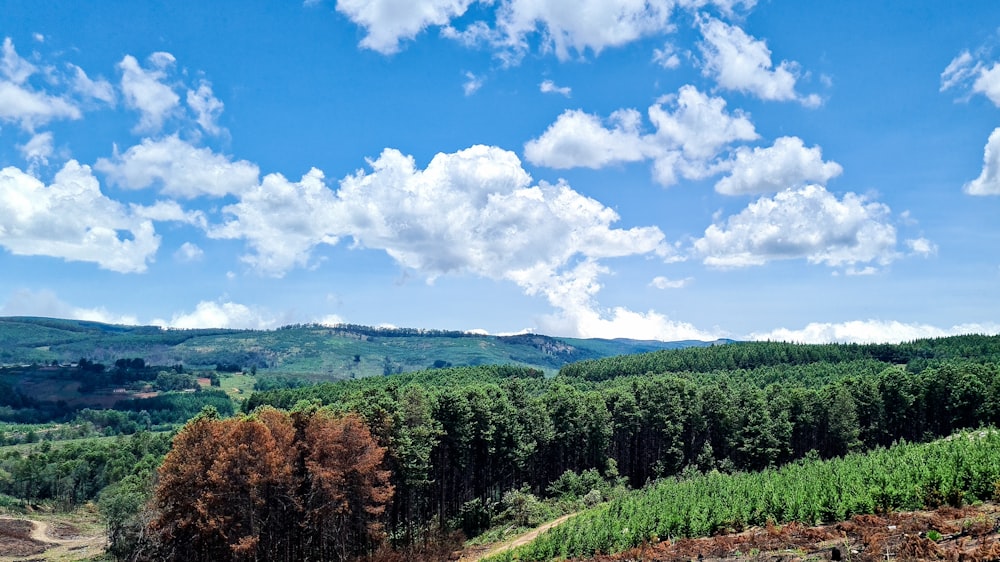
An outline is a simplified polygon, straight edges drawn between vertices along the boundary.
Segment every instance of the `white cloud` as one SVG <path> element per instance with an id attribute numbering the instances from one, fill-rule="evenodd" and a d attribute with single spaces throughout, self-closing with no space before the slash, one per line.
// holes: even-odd
<path id="1" fill-rule="evenodd" d="M 641 135 L 641 115 L 635 109 L 621 109 L 612 114 L 607 121 L 610 127 L 606 127 L 599 117 L 577 110 L 567 110 L 537 139 L 529 141 L 525 146 L 525 158 L 534 164 L 561 169 L 576 167 L 600 168 L 615 163 L 640 161 L 646 158 L 647 144 Z"/>
<path id="2" fill-rule="evenodd" d="M 965 184 L 963 188 L 966 193 L 972 195 L 1000 195 L 1000 127 L 997 127 L 990 135 L 984 151 L 984 161 L 983 168 L 979 177 Z"/>
<path id="3" fill-rule="evenodd" d="M 345 323 L 343 318 L 338 315 L 334 314 L 325 315 L 325 316 L 315 321 L 315 322 L 323 326 L 330 327 L 335 327 Z"/>
<path id="4" fill-rule="evenodd" d="M 814 182 L 824 184 L 830 179 L 842 174 L 842 167 L 835 162 L 823 162 L 820 147 L 805 148 L 801 139 L 794 137 L 780 137 L 768 148 L 758 148 L 740 147 L 736 150 L 730 174 L 717 182 L 715 188 L 717 192 L 730 195 L 774 192 Z"/>
<path id="5" fill-rule="evenodd" d="M 222 209 L 230 218 L 225 224 L 209 229 L 209 237 L 245 239 L 251 251 L 243 260 L 261 273 L 280 276 L 290 269 L 308 265 L 313 249 L 320 244 L 336 244 L 340 238 L 352 238 L 356 247 L 386 251 L 400 266 L 431 280 L 442 275 L 474 275 L 517 283 L 527 294 L 545 296 L 566 318 L 589 322 L 606 321 L 591 299 L 600 287 L 596 278 L 608 271 L 598 261 L 608 258 L 652 254 L 667 260 L 675 256 L 657 227 L 611 228 L 619 215 L 595 200 L 580 195 L 565 184 L 533 183 L 515 154 L 493 147 L 477 146 L 454 153 L 436 155 L 424 170 L 418 169 L 413 159 L 389 148 L 369 163 L 371 171 L 360 171 L 343 179 L 337 192 L 326 187 L 322 172 L 314 169 L 295 184 L 276 174 L 267 176 L 259 188 L 242 194 L 239 202 Z M 615 316 L 635 324 L 650 315 L 631 316 L 620 310 Z"/>
<path id="6" fill-rule="evenodd" d="M 719 97 L 710 97 L 689 84 L 681 87 L 676 96 L 667 96 L 649 109 L 649 118 L 657 128 L 656 139 L 659 145 L 668 150 L 679 148 L 685 158 L 694 161 L 703 161 L 715 157 L 723 147 L 735 142 L 755 140 L 758 136 L 752 123 L 747 116 L 738 110 L 731 115 L 726 112 L 726 101 Z M 675 108 L 672 112 L 664 109 L 663 104 L 669 104 Z"/>
<path id="7" fill-rule="evenodd" d="M 370 163 L 374 172 L 357 174 L 344 179 L 337 194 L 339 223 L 346 226 L 340 234 L 353 236 L 361 246 L 384 249 L 401 264 L 431 277 L 442 274 L 467 272 L 498 279 L 512 279 L 527 287 L 540 278 L 549 278 L 576 258 L 591 259 L 664 252 L 662 233 L 655 227 L 622 230 L 609 227 L 619 218 L 615 212 L 592 199 L 580 195 L 564 183 L 530 185 L 531 179 L 515 154 L 494 147 L 476 146 L 456 153 L 436 155 L 425 170 L 417 170 L 412 158 L 390 149 Z"/>
<path id="8" fill-rule="evenodd" d="M 977 63 L 969 51 L 964 51 L 952 60 L 941 75 L 941 84 L 940 91 L 945 91 L 974 78 L 981 67 L 981 63 Z"/>
<path id="9" fill-rule="evenodd" d="M 693 278 L 689 277 L 682 279 L 672 279 L 662 276 L 657 276 L 650 282 L 650 286 L 661 290 L 670 289 L 678 289 L 686 287 L 693 281 Z"/>
<path id="10" fill-rule="evenodd" d="M 3 55 L 0 59 L 0 121 L 16 122 L 26 131 L 33 132 L 35 127 L 59 118 L 78 119 L 82 116 L 79 108 L 69 100 L 34 90 L 25 82 L 37 71 L 36 67 L 18 55 L 10 38 L 4 40 L 2 48 Z"/>
<path id="11" fill-rule="evenodd" d="M 105 269 L 120 272 L 143 272 L 157 251 L 160 239 L 155 233 L 151 222 L 128 214 L 121 204 L 107 198 L 101 193 L 98 182 L 89 168 L 71 160 L 56 175 L 53 183 L 47 186 L 34 177 L 14 167 L 0 169 L 0 244 L 15 255 L 36 255 L 56 257 L 71 261 L 93 262 Z"/>
<path id="12" fill-rule="evenodd" d="M 473 0 L 337 0 L 336 9 L 356 24 L 365 28 L 367 33 L 360 43 L 361 47 L 368 48 L 387 55 L 400 51 L 400 41 L 412 39 L 429 26 L 441 26 L 447 24 L 452 18 L 463 15 Z"/>
<path id="13" fill-rule="evenodd" d="M 739 111 L 732 114 L 726 112 L 726 102 L 720 98 L 706 96 L 691 85 L 680 87 L 678 94 L 664 97 L 647 110 L 656 133 L 642 135 L 642 118 L 635 109 L 620 109 L 611 115 L 607 126 L 596 116 L 577 110 L 566 111 L 537 139 L 525 144 L 525 157 L 534 164 L 557 168 L 587 167 L 598 168 L 617 163 L 652 160 L 654 177 L 665 187 L 676 183 L 678 175 L 695 180 L 716 173 L 721 164 L 713 161 L 724 148 L 736 141 L 757 139 L 757 135 L 750 120 Z"/>
<path id="14" fill-rule="evenodd" d="M 570 97 L 571 93 L 571 87 L 560 87 L 555 84 L 552 80 L 544 80 L 540 85 L 540 91 L 543 93 L 554 93 L 562 95 L 566 97 Z"/>
<path id="15" fill-rule="evenodd" d="M 107 81 L 103 79 L 93 80 L 89 78 L 83 69 L 70 63 L 69 67 L 73 72 L 72 87 L 74 91 L 86 97 L 99 100 L 111 105 L 115 103 L 115 95 L 113 86 Z"/>
<path id="16" fill-rule="evenodd" d="M 740 213 L 729 217 L 725 223 L 712 225 L 706 229 L 704 237 L 694 242 L 693 251 L 702 256 L 706 265 L 718 267 L 741 267 L 764 264 L 776 259 L 805 259 L 812 263 L 836 267 L 870 263 L 887 264 L 896 258 L 896 228 L 888 222 L 890 210 L 883 204 L 867 201 L 864 197 L 849 192 L 840 200 L 820 186 L 812 185 L 797 189 L 790 189 L 752 203 Z"/>
<path id="17" fill-rule="evenodd" d="M 674 32 L 675 26 L 671 19 L 676 8 L 697 12 L 712 4 L 725 16 L 733 16 L 737 7 L 752 8 L 755 0 L 413 0 L 338 0 L 336 10 L 367 31 L 359 46 L 389 55 L 400 51 L 402 41 L 411 40 L 429 27 L 439 27 L 441 36 L 457 41 L 467 47 L 488 45 L 506 65 L 516 65 L 533 46 L 543 53 L 554 53 L 559 60 L 585 56 L 588 51 L 598 56 L 604 49 L 622 46 L 645 37 Z M 464 28 L 453 27 L 454 20 L 469 19 L 467 12 L 472 4 L 480 4 L 486 18 L 461 22 Z M 657 58 L 659 63 L 671 68 L 680 63 L 677 57 L 668 52 Z M 317 4 L 320 0 L 305 0 L 306 7 Z"/>
<path id="18" fill-rule="evenodd" d="M 717 19 L 704 17 L 699 20 L 699 28 L 705 40 L 699 45 L 705 62 L 703 74 L 715 79 L 721 88 L 752 94 L 764 100 L 779 101 L 797 101 L 809 107 L 818 106 L 821 102 L 818 95 L 800 96 L 795 89 L 798 71 L 796 62 L 783 61 L 774 69 L 770 51 L 764 41 L 755 39 L 737 26 L 725 23 Z"/>
<path id="19" fill-rule="evenodd" d="M 835 323 L 811 323 L 801 329 L 796 330 L 781 328 L 770 331 L 750 334 L 748 339 L 757 340 L 783 341 L 814 344 L 823 343 L 899 343 L 925 338 L 934 338 L 965 334 L 986 334 L 991 335 L 1000 334 L 1000 324 L 991 323 L 979 324 L 975 323 L 961 324 L 943 328 L 925 324 L 870 319 Z"/>
<path id="20" fill-rule="evenodd" d="M 22 289 L 13 292 L 0 308 L 0 316 L 31 316 L 92 321 L 111 324 L 130 325 L 135 325 L 139 323 L 136 317 L 128 315 L 118 315 L 108 312 L 104 307 L 90 308 L 77 307 L 60 300 L 54 292 L 44 289 L 40 290 Z"/>
<path id="21" fill-rule="evenodd" d="M 130 204 L 130 208 L 133 215 L 140 218 L 161 222 L 167 221 L 174 222 L 181 222 L 205 228 L 207 227 L 206 219 L 202 211 L 185 211 L 176 201 L 158 201 L 151 205 L 146 205 Z"/>
<path id="22" fill-rule="evenodd" d="M 121 87 L 127 107 L 140 111 L 140 120 L 135 129 L 137 131 L 156 132 L 161 129 L 166 118 L 172 114 L 179 105 L 180 98 L 163 80 L 167 77 L 165 69 L 175 61 L 174 57 L 168 53 L 156 52 L 147 59 L 152 68 L 144 69 L 132 55 L 126 55 L 118 65 L 122 73 Z"/>
<path id="23" fill-rule="evenodd" d="M 109 183 L 128 189 L 142 189 L 158 184 L 164 194 L 187 198 L 195 198 L 203 195 L 217 197 L 245 192 L 258 184 L 259 168 L 246 160 L 234 161 L 207 148 L 198 148 L 173 135 L 159 140 L 145 139 L 138 145 L 131 147 L 122 155 L 116 151 L 112 159 L 100 158 L 95 165 L 96 170 L 107 174 Z"/>
<path id="24" fill-rule="evenodd" d="M 33 167 L 39 164 L 44 165 L 48 165 L 48 159 L 53 153 L 53 135 L 50 131 L 33 135 L 31 139 L 23 145 L 16 145 L 22 155 Z"/>
<path id="25" fill-rule="evenodd" d="M 596 55 L 606 48 L 621 46 L 646 36 L 673 31 L 670 18 L 675 2 L 670 0 L 507 0 L 498 7 L 496 27 L 499 35 L 497 46 L 510 51 L 509 60 L 515 60 L 528 50 L 529 37 L 538 36 L 542 51 L 553 51 L 559 60 L 568 60 L 572 54 L 583 55 L 588 49 Z"/>
<path id="26" fill-rule="evenodd" d="M 679 57 L 676 52 L 676 48 L 669 42 L 664 44 L 663 49 L 654 49 L 653 58 L 653 62 L 666 69 L 675 69 L 679 67 L 681 62 Z"/>
<path id="27" fill-rule="evenodd" d="M 463 91 L 466 96 L 470 96 L 479 90 L 484 83 L 484 77 L 478 76 L 471 72 L 466 72 L 465 75 L 466 80 L 463 84 Z"/>
<path id="28" fill-rule="evenodd" d="M 188 105 L 196 114 L 196 120 L 200 127 L 206 132 L 212 135 L 219 135 L 223 130 L 217 123 L 218 119 L 224 108 L 224 104 L 214 96 L 210 83 L 202 81 L 196 90 L 187 90 L 186 101 Z"/>
<path id="29" fill-rule="evenodd" d="M 8 36 L 3 43 L 2 50 L 3 54 L 0 60 L 0 73 L 8 80 L 14 84 L 21 85 L 25 83 L 29 77 L 37 71 L 36 67 L 26 60 L 22 58 L 17 54 L 11 39 Z"/>
<path id="30" fill-rule="evenodd" d="M 919 238 L 915 239 L 909 239 L 904 242 L 910 250 L 911 254 L 923 256 L 931 256 L 936 254 L 938 250 L 937 245 L 925 238 Z"/>
<path id="31" fill-rule="evenodd" d="M 994 105 L 1000 107 L 1000 62 L 990 62 L 983 60 L 983 52 L 979 52 L 974 56 L 968 51 L 964 51 L 953 59 L 942 73 L 940 91 L 958 87 L 968 87 L 972 93 L 984 94 Z"/>
<path id="32" fill-rule="evenodd" d="M 237 329 L 270 329 L 277 326 L 277 320 L 269 316 L 266 312 L 241 304 L 228 301 L 201 301 L 196 306 L 195 310 L 189 313 L 181 312 L 173 315 L 170 321 L 159 319 L 154 320 L 151 324 L 178 329 L 218 328 Z"/>
<path id="33" fill-rule="evenodd" d="M 241 258 L 249 265 L 263 274 L 279 277 L 292 268 L 306 266 L 313 248 L 320 244 L 336 244 L 338 240 L 336 218 L 333 214 L 334 194 L 325 186 L 323 173 L 314 168 L 294 184 L 278 173 L 265 176 L 261 184 L 241 193 L 239 202 L 223 207 L 223 212 L 231 218 L 225 224 L 210 228 L 208 232 L 209 237 L 228 239 L 245 239 L 253 252 Z"/>
<path id="34" fill-rule="evenodd" d="M 174 259 L 179 262 L 186 263 L 201 261 L 204 256 L 204 251 L 199 247 L 197 245 L 190 242 L 185 242 L 174 252 Z"/>
<path id="35" fill-rule="evenodd" d="M 642 313 L 619 307 L 604 310 L 594 300 L 594 295 L 601 289 L 596 279 L 607 270 L 592 260 L 587 260 L 575 267 L 545 281 L 543 292 L 553 306 L 558 309 L 557 313 L 539 319 L 540 330 L 544 333 L 555 333 L 586 338 L 625 338 L 670 341 L 690 339 L 703 340 L 713 340 L 723 336 L 720 330 L 706 331 L 697 328 L 689 323 L 674 321 L 663 315 L 652 310 Z"/>

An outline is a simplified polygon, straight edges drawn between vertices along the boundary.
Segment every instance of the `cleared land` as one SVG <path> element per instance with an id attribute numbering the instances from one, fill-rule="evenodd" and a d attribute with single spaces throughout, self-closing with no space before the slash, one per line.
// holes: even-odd
<path id="1" fill-rule="evenodd" d="M 937 510 L 876 515 L 860 515 L 836 524 L 810 527 L 795 523 L 751 529 L 741 533 L 696 539 L 666 540 L 613 555 L 600 555 L 586 559 L 590 562 L 622 562 L 629 561 L 660 562 L 685 560 L 797 562 L 827 560 L 848 560 L 856 562 L 872 562 L 880 560 L 948 560 L 977 561 L 1000 560 L 1000 507 L 994 503 L 960 508 L 944 507 Z"/>
<path id="2" fill-rule="evenodd" d="M 0 562 L 17 561 L 75 561 L 91 559 L 103 553 L 106 545 L 106 539 L 102 530 L 91 525 L 72 522 L 62 518 L 31 519 L 6 516 L 0 516 Z"/>

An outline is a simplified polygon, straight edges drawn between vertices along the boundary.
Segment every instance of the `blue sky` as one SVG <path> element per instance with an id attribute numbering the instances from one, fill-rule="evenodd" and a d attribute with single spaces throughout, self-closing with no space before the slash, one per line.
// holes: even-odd
<path id="1" fill-rule="evenodd" d="M 0 315 L 40 315 L 179 327 L 269 328 L 296 322 L 349 323 L 509 333 L 527 330 L 562 336 L 655 339 L 769 338 L 802 341 L 896 341 L 966 332 L 1000 333 L 1000 228 L 1000 4 L 992 1 L 824 2 L 729 0 L 354 0 L 87 3 L 3 0 L 0 11 Z"/>

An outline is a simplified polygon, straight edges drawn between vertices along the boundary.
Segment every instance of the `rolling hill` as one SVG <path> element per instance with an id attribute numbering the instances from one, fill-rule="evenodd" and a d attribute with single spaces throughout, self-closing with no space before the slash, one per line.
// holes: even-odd
<path id="1" fill-rule="evenodd" d="M 397 373 L 438 367 L 512 363 L 552 371 L 568 363 L 617 355 L 725 343 L 729 340 L 713 342 L 687 341 L 675 342 L 558 338 L 535 334 L 493 336 L 454 331 L 375 328 L 352 325 L 323 326 L 314 324 L 286 326 L 275 330 L 196 329 L 192 330 L 163 329 L 155 326 L 123 326 L 76 320 L 29 317 L 1 317 L 0 322 L 0 364 L 20 364 L 76 361 L 81 358 L 110 363 L 120 358 L 143 357 L 147 363 L 164 365 L 181 364 L 193 367 L 232 365 L 312 378 L 331 380 Z"/>

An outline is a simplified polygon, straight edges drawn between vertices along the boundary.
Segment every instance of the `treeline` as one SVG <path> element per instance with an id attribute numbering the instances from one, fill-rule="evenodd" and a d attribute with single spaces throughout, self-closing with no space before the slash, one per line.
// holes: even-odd
<path id="1" fill-rule="evenodd" d="M 901 344 L 841 344 L 807 345 L 779 342 L 745 342 L 699 348 L 690 348 L 583 361 L 564 366 L 559 372 L 562 376 L 593 381 L 605 380 L 621 376 L 674 372 L 701 372 L 726 371 L 782 365 L 789 366 L 819 363 L 839 363 L 858 360 L 873 360 L 890 364 L 905 364 L 911 372 L 918 372 L 928 367 L 950 360 L 974 361 L 982 363 L 994 363 L 1000 360 L 1000 336 L 965 335 L 945 338 L 923 339 Z"/>
<path id="2" fill-rule="evenodd" d="M 608 477 L 620 473 L 634 486 L 684 472 L 762 470 L 808 456 L 830 458 L 899 441 L 925 441 L 964 428 L 1000 423 L 1000 382 L 997 365 L 973 360 L 944 362 L 917 372 L 860 355 L 864 346 L 792 346 L 765 343 L 760 349 L 784 349 L 787 363 L 744 371 L 618 376 L 596 383 L 583 376 L 538 377 L 538 373 L 513 367 L 442 370 L 255 394 L 245 405 L 248 410 L 264 404 L 288 409 L 303 399 L 360 414 L 381 446 L 385 447 L 396 494 L 387 512 L 388 528 L 397 542 L 408 542 L 432 519 L 446 527 L 475 506 L 487 520 L 505 491 L 526 485 L 533 494 L 544 495 L 550 484 L 569 470 L 578 474 L 591 468 Z M 796 357 L 835 358 L 842 362 L 796 362 Z M 699 350 L 710 358 L 727 357 L 714 349 Z M 622 358 L 639 364 L 651 357 Z M 688 349 L 669 353 L 690 356 Z"/>
<path id="3" fill-rule="evenodd" d="M 748 527 L 796 521 L 811 525 L 844 520 L 858 514 L 934 508 L 947 504 L 955 507 L 979 501 L 1000 500 L 1000 434 L 993 429 L 954 436 L 944 441 L 921 445 L 901 444 L 867 454 L 856 454 L 829 461 L 804 461 L 756 473 L 723 474 L 716 471 L 682 480 L 667 479 L 641 491 L 631 493 L 578 516 L 539 537 L 529 545 L 490 559 L 496 561 L 535 561 L 589 557 L 597 553 L 616 553 L 647 543 L 679 537 L 695 537 L 740 531 Z"/>
<path id="4" fill-rule="evenodd" d="M 122 436 L 112 439 L 97 439 L 57 444 L 47 441 L 25 448 L 10 448 L 0 453 L 0 494 L 33 503 L 42 500 L 54 500 L 66 508 L 94 500 L 105 487 L 134 474 L 152 475 L 171 445 L 169 434 L 141 432 L 128 437 Z"/>
<path id="5" fill-rule="evenodd" d="M 429 329 L 374 327 L 352 324 L 338 324 L 332 327 L 318 324 L 296 324 L 282 327 L 278 330 L 285 329 L 309 328 L 330 330 L 335 332 L 372 337 L 411 337 L 415 336 L 426 337 L 442 337 L 449 338 L 472 337 L 480 337 L 480 335 L 462 331 Z"/>

